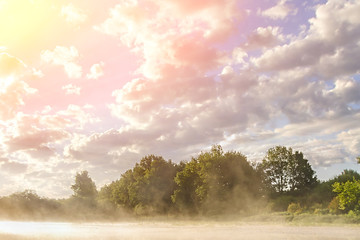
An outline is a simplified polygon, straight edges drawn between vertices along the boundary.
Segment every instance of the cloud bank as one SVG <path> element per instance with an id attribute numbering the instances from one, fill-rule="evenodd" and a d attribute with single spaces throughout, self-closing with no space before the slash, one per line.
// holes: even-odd
<path id="1" fill-rule="evenodd" d="M 235 0 L 181 0 L 171 1 L 149 0 L 123 0 L 103 3 L 107 11 L 102 11 L 96 3 L 87 4 L 83 2 L 53 5 L 66 27 L 58 30 L 69 33 L 62 39 L 56 39 L 32 56 L 23 56 L 27 63 L 11 55 L 5 47 L 0 54 L 0 140 L 0 166 L 3 171 L 0 179 L 6 179 L 10 186 L 26 177 L 30 181 L 28 187 L 38 188 L 44 179 L 61 189 L 59 195 L 68 193 L 72 174 L 86 168 L 100 185 L 115 179 L 146 154 L 158 154 L 175 161 L 185 160 L 214 144 L 222 144 L 226 150 L 239 150 L 255 161 L 261 160 L 267 149 L 276 145 L 285 145 L 304 152 L 312 165 L 321 170 L 340 164 L 350 164 L 360 152 L 360 64 L 357 60 L 360 56 L 360 3 L 352 0 L 331 0 L 319 2 L 274 1 L 249 3 Z"/>

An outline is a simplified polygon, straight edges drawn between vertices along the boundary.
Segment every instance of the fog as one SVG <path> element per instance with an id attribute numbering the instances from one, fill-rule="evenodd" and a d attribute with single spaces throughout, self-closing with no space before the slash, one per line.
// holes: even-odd
<path id="1" fill-rule="evenodd" d="M 302 226 L 280 225 L 232 222 L 221 223 L 213 222 L 175 222 L 169 223 L 161 222 L 115 223 L 110 224 L 104 223 L 85 223 L 23 222 L 0 222 L 0 239 L 5 240 L 37 239 L 42 240 L 65 239 L 76 240 L 80 239 L 99 240 L 111 240 L 115 239 L 128 240 L 154 240 L 169 239 L 190 240 L 245 239 L 359 239 L 360 235 L 360 228 L 352 226 L 340 227 L 342 226 Z"/>

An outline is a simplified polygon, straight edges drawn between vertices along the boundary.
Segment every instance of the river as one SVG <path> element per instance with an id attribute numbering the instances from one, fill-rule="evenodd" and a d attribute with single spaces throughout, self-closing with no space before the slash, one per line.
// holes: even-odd
<path id="1" fill-rule="evenodd" d="M 0 240 L 57 240 L 61 239 L 74 240 L 86 239 L 87 240 L 157 240 L 213 240 L 267 239 L 271 240 L 285 239 L 290 240 L 297 239 L 302 240 L 317 239 L 321 240 L 328 239 L 360 239 L 360 227 L 352 226 L 300 226 L 269 224 L 241 223 L 216 223 L 212 222 L 208 223 L 203 222 L 199 223 L 174 222 L 168 223 L 162 222 L 148 223 L 150 222 L 134 223 L 67 223 L 45 222 L 5 222 L 0 222 Z"/>

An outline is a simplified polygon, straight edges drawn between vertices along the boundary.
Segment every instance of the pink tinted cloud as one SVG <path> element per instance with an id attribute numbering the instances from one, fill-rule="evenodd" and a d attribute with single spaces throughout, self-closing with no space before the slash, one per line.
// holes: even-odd
<path id="1" fill-rule="evenodd" d="M 26 95 L 34 94 L 37 90 L 29 86 L 29 85 L 23 80 L 32 76 L 32 71 L 29 71 L 28 68 L 21 60 L 6 53 L 0 53 L 0 117 L 4 120 L 9 119 L 15 116 L 17 110 L 20 106 L 24 105 L 24 99 Z"/>

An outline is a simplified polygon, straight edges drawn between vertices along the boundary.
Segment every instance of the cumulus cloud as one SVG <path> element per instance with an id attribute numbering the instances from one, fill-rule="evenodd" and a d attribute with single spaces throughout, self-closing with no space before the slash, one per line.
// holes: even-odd
<path id="1" fill-rule="evenodd" d="M 100 63 L 92 65 L 90 69 L 90 71 L 87 75 L 87 78 L 90 79 L 97 79 L 104 75 L 104 73 L 103 68 L 105 64 L 103 63 L 105 62 L 100 62 Z"/>
<path id="2" fill-rule="evenodd" d="M 26 177 L 28 185 L 51 196 L 52 187 L 42 185 L 43 178 L 61 194 L 68 194 L 76 171 L 87 169 L 98 185 L 117 179 L 120 173 L 130 168 L 146 154 L 158 154 L 175 161 L 186 160 L 212 145 L 220 143 L 226 150 L 240 150 L 251 160 L 260 161 L 269 147 L 284 145 L 303 152 L 312 165 L 318 168 L 351 161 L 359 154 L 360 88 L 359 76 L 360 36 L 360 2 L 352 0 L 335 0 L 298 2 L 289 0 L 271 1 L 274 5 L 263 9 L 264 1 L 212 0 L 145 0 L 123 0 L 110 7 L 107 20 L 100 8 L 96 14 L 89 14 L 71 4 L 59 3 L 61 13 L 57 15 L 59 21 L 77 25 L 106 19 L 92 31 L 87 24 L 82 25 L 84 32 L 79 32 L 80 28 L 68 28 L 76 39 L 68 39 L 69 34 L 56 40 L 64 42 L 84 40 L 82 46 L 59 46 L 42 52 L 41 59 L 46 65 L 27 66 L 19 59 L 4 53 L 5 48 L 0 48 L 0 180 L 6 180 L 7 191 L 19 186 L 19 182 Z M 54 64 L 70 78 L 65 84 L 62 76 L 55 76 L 46 68 Z M 35 95 L 27 108 L 20 108 L 34 90 L 29 85 L 38 87 L 39 95 Z M 27 74 L 43 77 L 33 84 Z M 73 100 L 94 105 L 74 105 Z M 103 9 L 115 3 L 101 2 Z M 98 5 L 94 2 L 87 5 L 88 10 Z M 64 93 L 77 95 L 83 93 L 75 97 L 64 97 Z M 114 39 L 96 35 L 102 33 L 109 35 Z M 88 51 L 94 42 L 98 48 Z M 102 81 L 85 81 L 86 79 L 102 79 Z M 121 52 L 112 47 L 121 45 Z M 84 72 L 80 62 L 88 67 Z M 71 82 L 83 76 L 83 81 Z M 126 71 L 119 74 L 119 66 Z"/>
<path id="3" fill-rule="evenodd" d="M 12 136 L 4 143 L 8 147 L 7 151 L 12 152 L 20 150 L 35 150 L 43 152 L 48 152 L 49 148 L 44 144 L 60 141 L 64 139 L 70 135 L 62 130 L 50 130 L 32 129 L 32 131 L 29 131 L 18 136 Z"/>
<path id="4" fill-rule="evenodd" d="M 88 165 L 83 162 L 76 161 L 75 159 L 66 159 L 62 152 L 66 145 L 76 138 L 78 132 L 83 131 L 85 125 L 97 122 L 98 120 L 92 112 L 92 106 L 88 105 L 83 106 L 69 105 L 68 108 L 59 111 L 55 111 L 49 106 L 45 107 L 42 111 L 38 111 L 32 114 L 18 113 L 15 118 L 7 121 L 0 121 L 0 139 L 2 140 L 0 146 L 0 167 L 1 171 L 0 178 L 6 178 L 6 185 L 22 189 L 33 188 L 38 189 L 40 194 L 52 197 L 63 197 L 71 193 L 69 187 L 73 181 L 72 179 L 76 172 L 85 169 L 91 170 L 92 165 Z M 0 192 L 0 194 L 8 194 L 14 191 L 10 189 L 3 188 Z M 24 178 L 28 179 L 25 184 L 20 180 Z M 43 186 L 44 178 L 48 184 Z"/>
<path id="5" fill-rule="evenodd" d="M 286 18 L 289 14 L 291 14 L 295 15 L 297 12 L 297 10 L 293 8 L 290 4 L 287 4 L 288 0 L 280 0 L 276 5 L 270 8 L 263 11 L 259 11 L 259 14 L 266 17 L 273 19 L 282 19 Z"/>
<path id="6" fill-rule="evenodd" d="M 344 74 L 349 74 L 356 73 L 360 67 L 358 62 L 349 60 L 356 58 L 359 52 L 359 47 L 360 32 L 358 27 L 360 23 L 360 17 L 356 14 L 360 9 L 360 4 L 357 2 L 343 0 L 339 1 L 329 0 L 327 4 L 319 5 L 316 10 L 316 17 L 309 20 L 310 27 L 305 37 L 293 41 L 288 44 L 276 47 L 267 51 L 260 57 L 252 60 L 262 70 L 272 70 L 277 71 L 300 67 L 312 66 L 314 72 L 321 75 L 329 78 L 338 76 Z"/>
<path id="7" fill-rule="evenodd" d="M 22 113 L 18 113 L 14 119 L 10 121 L 4 122 L 4 127 L 0 129 L 0 137 L 3 141 L 4 156 L 10 157 L 17 152 L 21 152 L 22 155 L 18 156 L 18 158 L 27 158 L 27 155 L 38 160 L 47 160 L 51 157 L 58 155 L 58 148 L 62 146 L 64 142 L 69 140 L 73 132 L 83 129 L 84 125 L 98 121 L 92 114 L 88 113 L 88 106 L 81 107 L 75 105 L 71 105 L 66 109 L 51 114 L 51 108 L 47 108 L 46 111 L 38 112 L 31 115 Z"/>
<path id="8" fill-rule="evenodd" d="M 22 163 L 19 163 L 14 161 L 10 161 L 7 159 L 0 159 L 0 169 L 1 169 L 6 172 L 13 174 L 19 174 L 24 173 L 27 169 L 27 165 Z"/>
<path id="9" fill-rule="evenodd" d="M 273 47 L 283 42 L 285 39 L 284 35 L 281 34 L 281 29 L 278 27 L 267 26 L 269 27 L 258 27 L 252 34 L 248 36 L 246 43 L 245 43 L 243 48 L 247 50 L 251 50 L 259 48 L 268 48 Z"/>
<path id="10" fill-rule="evenodd" d="M 354 156 L 358 156 L 359 155 L 360 143 L 360 128 L 353 126 L 355 127 L 350 130 L 344 131 L 340 133 L 339 133 L 337 137 L 340 142 L 343 143 L 343 147 L 348 151 Z"/>
<path id="11" fill-rule="evenodd" d="M 78 95 L 80 95 L 80 92 L 81 88 L 72 84 L 70 84 L 63 86 L 62 89 L 65 90 L 65 94 L 69 95 L 73 94 Z"/>
<path id="12" fill-rule="evenodd" d="M 64 19 L 68 22 L 76 25 L 86 21 L 87 17 L 87 16 L 83 10 L 77 8 L 72 4 L 71 3 L 67 5 L 62 7 L 61 10 L 61 15 L 66 18 Z"/>
<path id="13" fill-rule="evenodd" d="M 181 1 L 174 1 L 168 2 L 164 1 L 150 0 L 150 7 L 143 3 L 136 1 L 126 1 L 119 4 L 111 10 L 111 16 L 101 25 L 97 27 L 98 30 L 111 35 L 119 36 L 122 43 L 142 55 L 144 61 L 138 72 L 149 78 L 159 78 L 173 67 L 179 68 L 185 65 L 193 65 L 193 62 L 197 62 L 198 67 L 203 71 L 213 66 L 223 56 L 215 48 L 211 47 L 212 43 L 231 34 L 236 25 L 234 19 L 237 15 L 241 14 L 240 10 L 236 8 L 235 1 L 213 0 L 215 1 L 201 1 L 197 4 L 191 4 Z M 210 17 L 216 13 L 216 18 Z M 175 13 L 169 16 L 168 12 Z"/>
<path id="14" fill-rule="evenodd" d="M 63 66 L 66 73 L 69 78 L 80 78 L 82 75 L 82 68 L 77 62 L 79 55 L 78 51 L 74 46 L 68 47 L 60 46 L 56 46 L 54 50 L 53 51 L 47 50 L 43 51 L 41 54 L 41 58 L 44 62 L 53 64 Z"/>
<path id="15" fill-rule="evenodd" d="M 357 62 L 349 61 L 357 56 L 358 34 L 358 16 L 352 13 L 358 4 L 352 1 L 347 4 L 337 4 L 331 0 L 326 4 L 317 6 L 315 17 L 308 22 L 309 27 L 296 36 L 287 37 L 283 34 L 282 27 L 276 26 L 259 27 L 245 37 L 246 41 L 229 49 L 221 46 L 222 40 L 233 40 L 234 26 L 239 22 L 235 15 L 243 13 L 234 6 L 235 1 L 199 1 L 195 2 L 183 1 L 123 1 L 111 9 L 109 18 L 95 29 L 115 37 L 141 59 L 139 69 L 134 73 L 139 76 L 128 82 L 121 88 L 113 91 L 114 102 L 108 105 L 111 113 L 124 124 L 119 129 L 113 128 L 103 132 L 75 135 L 63 153 L 66 158 L 86 163 L 104 169 L 115 166 L 122 170 L 128 169 L 145 154 L 153 153 L 177 160 L 182 160 L 211 144 L 220 143 L 237 148 L 241 147 L 252 159 L 259 160 L 273 144 L 292 146 L 305 152 L 314 165 L 319 166 L 342 162 L 349 156 L 344 149 L 348 136 L 358 139 L 357 131 L 348 132 L 343 130 L 353 128 L 358 121 L 358 108 L 351 106 L 359 104 L 359 82 L 354 78 L 343 74 L 355 74 L 358 68 Z M 261 12 L 264 16 L 281 20 L 297 11 L 287 1 L 280 1 L 275 7 Z M 329 18 L 337 12 L 342 16 L 336 21 Z M 93 65 L 88 76 L 96 72 L 99 65 Z M 325 21 L 334 21 L 334 25 L 327 25 Z M 219 18 L 210 18 L 215 12 Z M 350 146 L 358 146 L 356 141 Z M 335 65 L 342 58 L 341 64 Z M 257 151 L 261 154 L 252 156 Z"/>
<path id="16" fill-rule="evenodd" d="M 23 80 L 26 76 L 30 76 L 31 74 L 27 69 L 27 67 L 21 60 L 6 53 L 0 53 L 0 117 L 4 120 L 11 118 L 16 114 L 16 110 L 22 105 L 24 105 L 24 97 L 37 91 L 36 89 L 32 88 Z"/>

